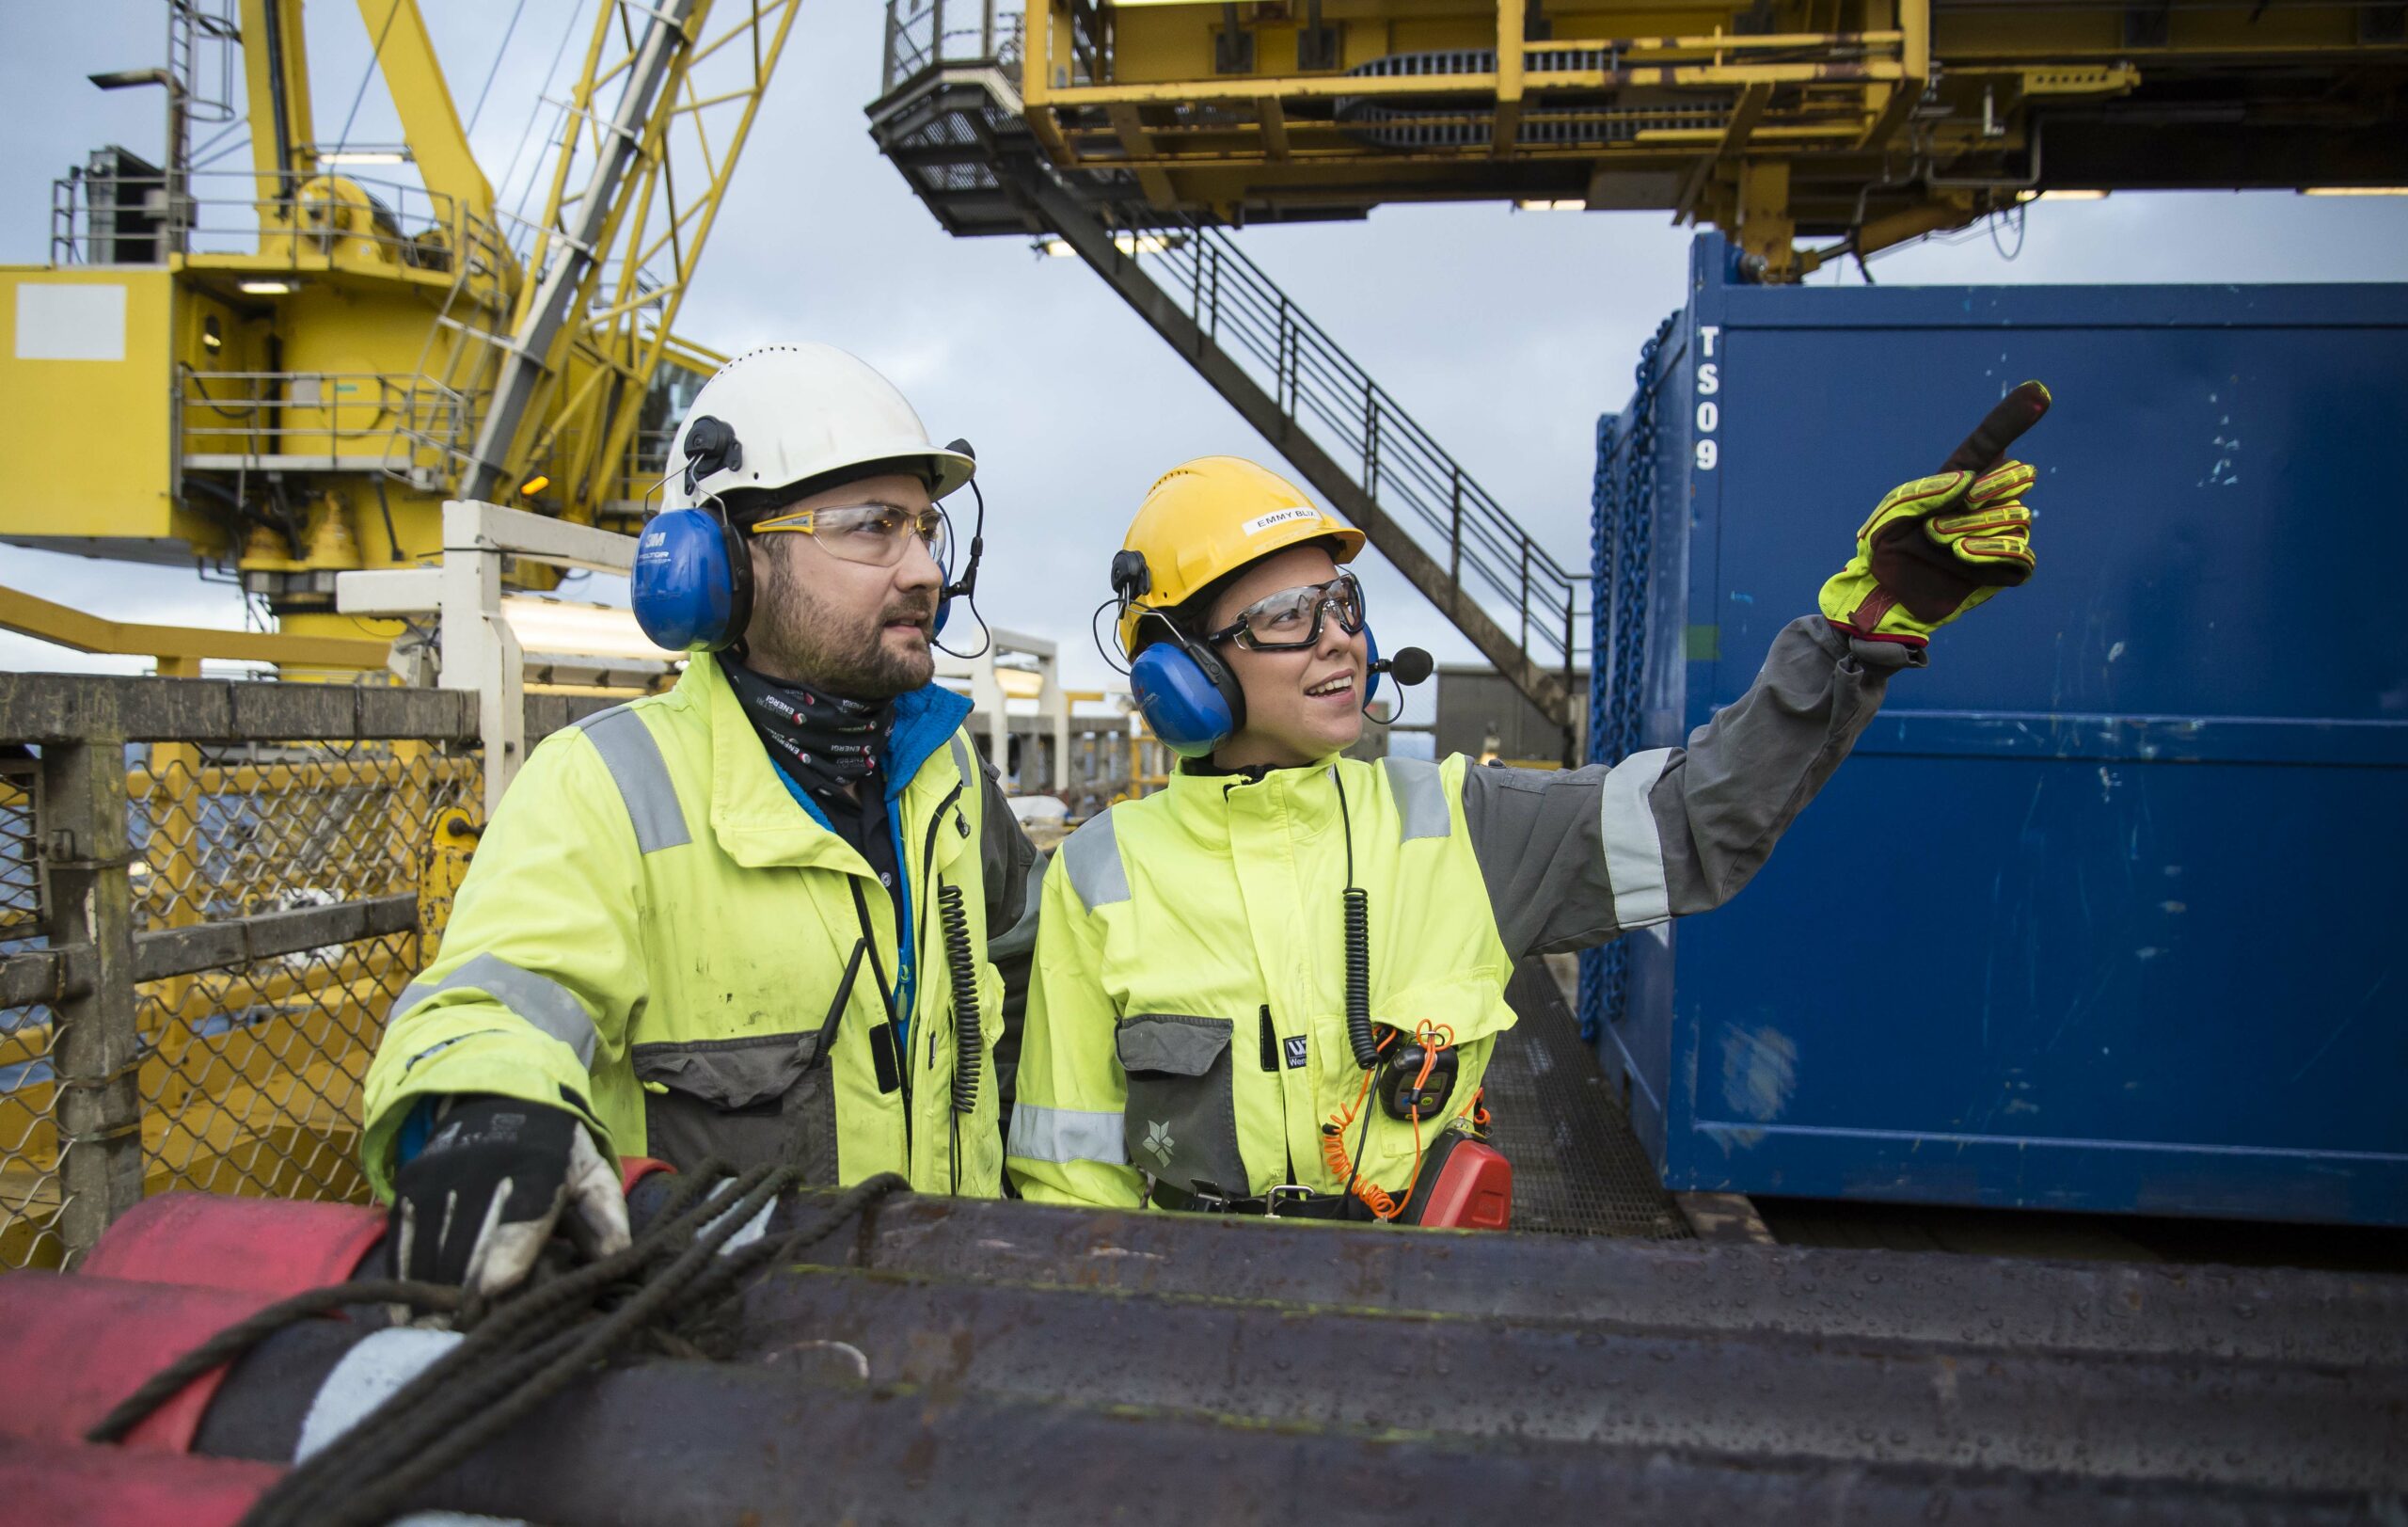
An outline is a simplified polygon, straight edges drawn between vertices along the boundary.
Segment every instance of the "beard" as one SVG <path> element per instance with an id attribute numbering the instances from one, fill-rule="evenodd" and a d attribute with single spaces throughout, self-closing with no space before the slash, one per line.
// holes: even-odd
<path id="1" fill-rule="evenodd" d="M 845 617 L 815 598 L 779 558 L 766 558 L 757 565 L 755 606 L 745 636 L 752 666 L 771 676 L 786 677 L 849 698 L 880 702 L 927 685 L 934 675 L 927 639 L 936 606 L 936 595 L 893 596 L 871 624 Z M 915 621 L 922 628 L 923 641 L 901 653 L 884 644 L 888 622 Z"/>

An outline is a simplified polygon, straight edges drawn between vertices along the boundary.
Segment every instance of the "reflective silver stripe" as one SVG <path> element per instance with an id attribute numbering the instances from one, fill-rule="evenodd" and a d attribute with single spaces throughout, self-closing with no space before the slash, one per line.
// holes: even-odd
<path id="1" fill-rule="evenodd" d="M 657 743 L 639 714 L 625 705 L 599 713 L 576 724 L 594 744 L 618 786 L 634 828 L 640 851 L 646 853 L 691 842 L 684 814 Z"/>
<path id="2" fill-rule="evenodd" d="M 728 1256 L 763 1237 L 778 1201 L 774 1194 L 751 1218 L 721 1245 L 718 1255 Z M 709 1234 L 737 1211 L 733 1201 L 739 1196 L 735 1191 L 736 1184 L 730 1179 L 708 1195 L 713 1201 L 725 1197 L 731 1201 L 730 1207 L 705 1223 L 695 1234 L 698 1239 Z"/>
<path id="3" fill-rule="evenodd" d="M 548 978 L 522 969 L 488 952 L 479 954 L 437 980 L 412 982 L 394 1002 L 389 1015 L 396 1020 L 420 1002 L 442 993 L 464 988 L 483 991 L 540 1031 L 571 1046 L 582 1067 L 591 1068 L 599 1038 L 584 1009 L 567 988 Z"/>
<path id="4" fill-rule="evenodd" d="M 1113 1166 L 1127 1166 L 1123 1113 L 1040 1107 L 1022 1101 L 1014 1105 L 1006 1154 L 1027 1160 L 1059 1163 L 1087 1161 Z"/>
<path id="5" fill-rule="evenodd" d="M 974 787 L 980 781 L 980 773 L 974 762 L 967 741 L 958 729 L 949 740 L 952 757 L 965 790 Z"/>
<path id="6" fill-rule="evenodd" d="M 460 1333 L 407 1328 L 376 1330 L 351 1347 L 322 1382 L 306 1411 L 295 1446 L 294 1462 L 304 1461 L 344 1434 L 400 1389 L 453 1349 L 464 1338 Z"/>
<path id="7" fill-rule="evenodd" d="M 1451 829 L 1450 814 L 1444 793 L 1440 764 L 1432 761 L 1388 756 L 1380 760 L 1402 820 L 1401 840 L 1450 836 Z"/>
<path id="8" fill-rule="evenodd" d="M 1608 883 L 1613 891 L 1616 923 L 1625 931 L 1667 921 L 1671 915 L 1660 835 L 1650 803 L 1650 793 L 1671 756 L 1671 749 L 1659 749 L 1630 755 L 1608 772 L 1600 790 L 1600 834 Z"/>
<path id="9" fill-rule="evenodd" d="M 1066 864 L 1066 872 L 1085 907 L 1091 912 L 1105 904 L 1129 900 L 1131 895 L 1124 867 L 1118 853 L 1111 812 L 1109 808 L 1073 832 L 1063 843 L 1059 851 Z"/>

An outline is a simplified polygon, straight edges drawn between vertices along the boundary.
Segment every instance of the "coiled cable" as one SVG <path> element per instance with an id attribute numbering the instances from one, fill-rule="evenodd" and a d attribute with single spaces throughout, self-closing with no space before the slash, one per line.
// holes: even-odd
<path id="1" fill-rule="evenodd" d="M 1344 900 L 1345 1017 L 1349 1045 L 1358 1069 L 1368 1071 L 1379 1063 L 1379 1047 L 1372 1029 L 1369 994 L 1370 935 L 1368 920 L 1368 892 L 1354 884 L 1354 868 L 1352 846 L 1351 817 L 1339 771 L 1334 765 L 1329 772 L 1340 805 L 1347 869 Z"/>
<path id="2" fill-rule="evenodd" d="M 957 1052 L 952 1083 L 952 1105 L 957 1115 L 967 1116 L 975 1111 L 982 1053 L 977 970 L 961 890 L 954 884 L 940 883 L 938 895 L 952 992 Z"/>
<path id="3" fill-rule="evenodd" d="M 1378 1050 L 1371 1025 L 1369 992 L 1370 934 L 1368 925 L 1368 892 L 1350 885 L 1344 892 L 1345 1013 L 1349 1043 L 1358 1067 L 1368 1071 L 1378 1062 Z"/>

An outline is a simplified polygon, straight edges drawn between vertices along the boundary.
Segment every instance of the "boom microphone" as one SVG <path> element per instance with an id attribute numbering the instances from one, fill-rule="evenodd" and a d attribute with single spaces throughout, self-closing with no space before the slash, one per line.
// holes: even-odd
<path id="1" fill-rule="evenodd" d="M 1434 660 L 1424 649 L 1409 646 L 1399 649 L 1393 656 L 1370 665 L 1373 674 L 1386 674 L 1401 685 L 1409 686 L 1419 684 L 1430 677 L 1434 668 Z"/>

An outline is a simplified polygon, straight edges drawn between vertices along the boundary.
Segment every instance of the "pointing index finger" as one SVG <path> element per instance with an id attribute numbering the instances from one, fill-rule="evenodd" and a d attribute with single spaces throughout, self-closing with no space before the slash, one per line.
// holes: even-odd
<path id="1" fill-rule="evenodd" d="M 2053 401 L 2048 389 L 2036 380 L 2029 380 L 2009 390 L 1946 460 L 1941 470 L 1983 472 L 2004 460 L 2011 444 L 2044 416 Z"/>

